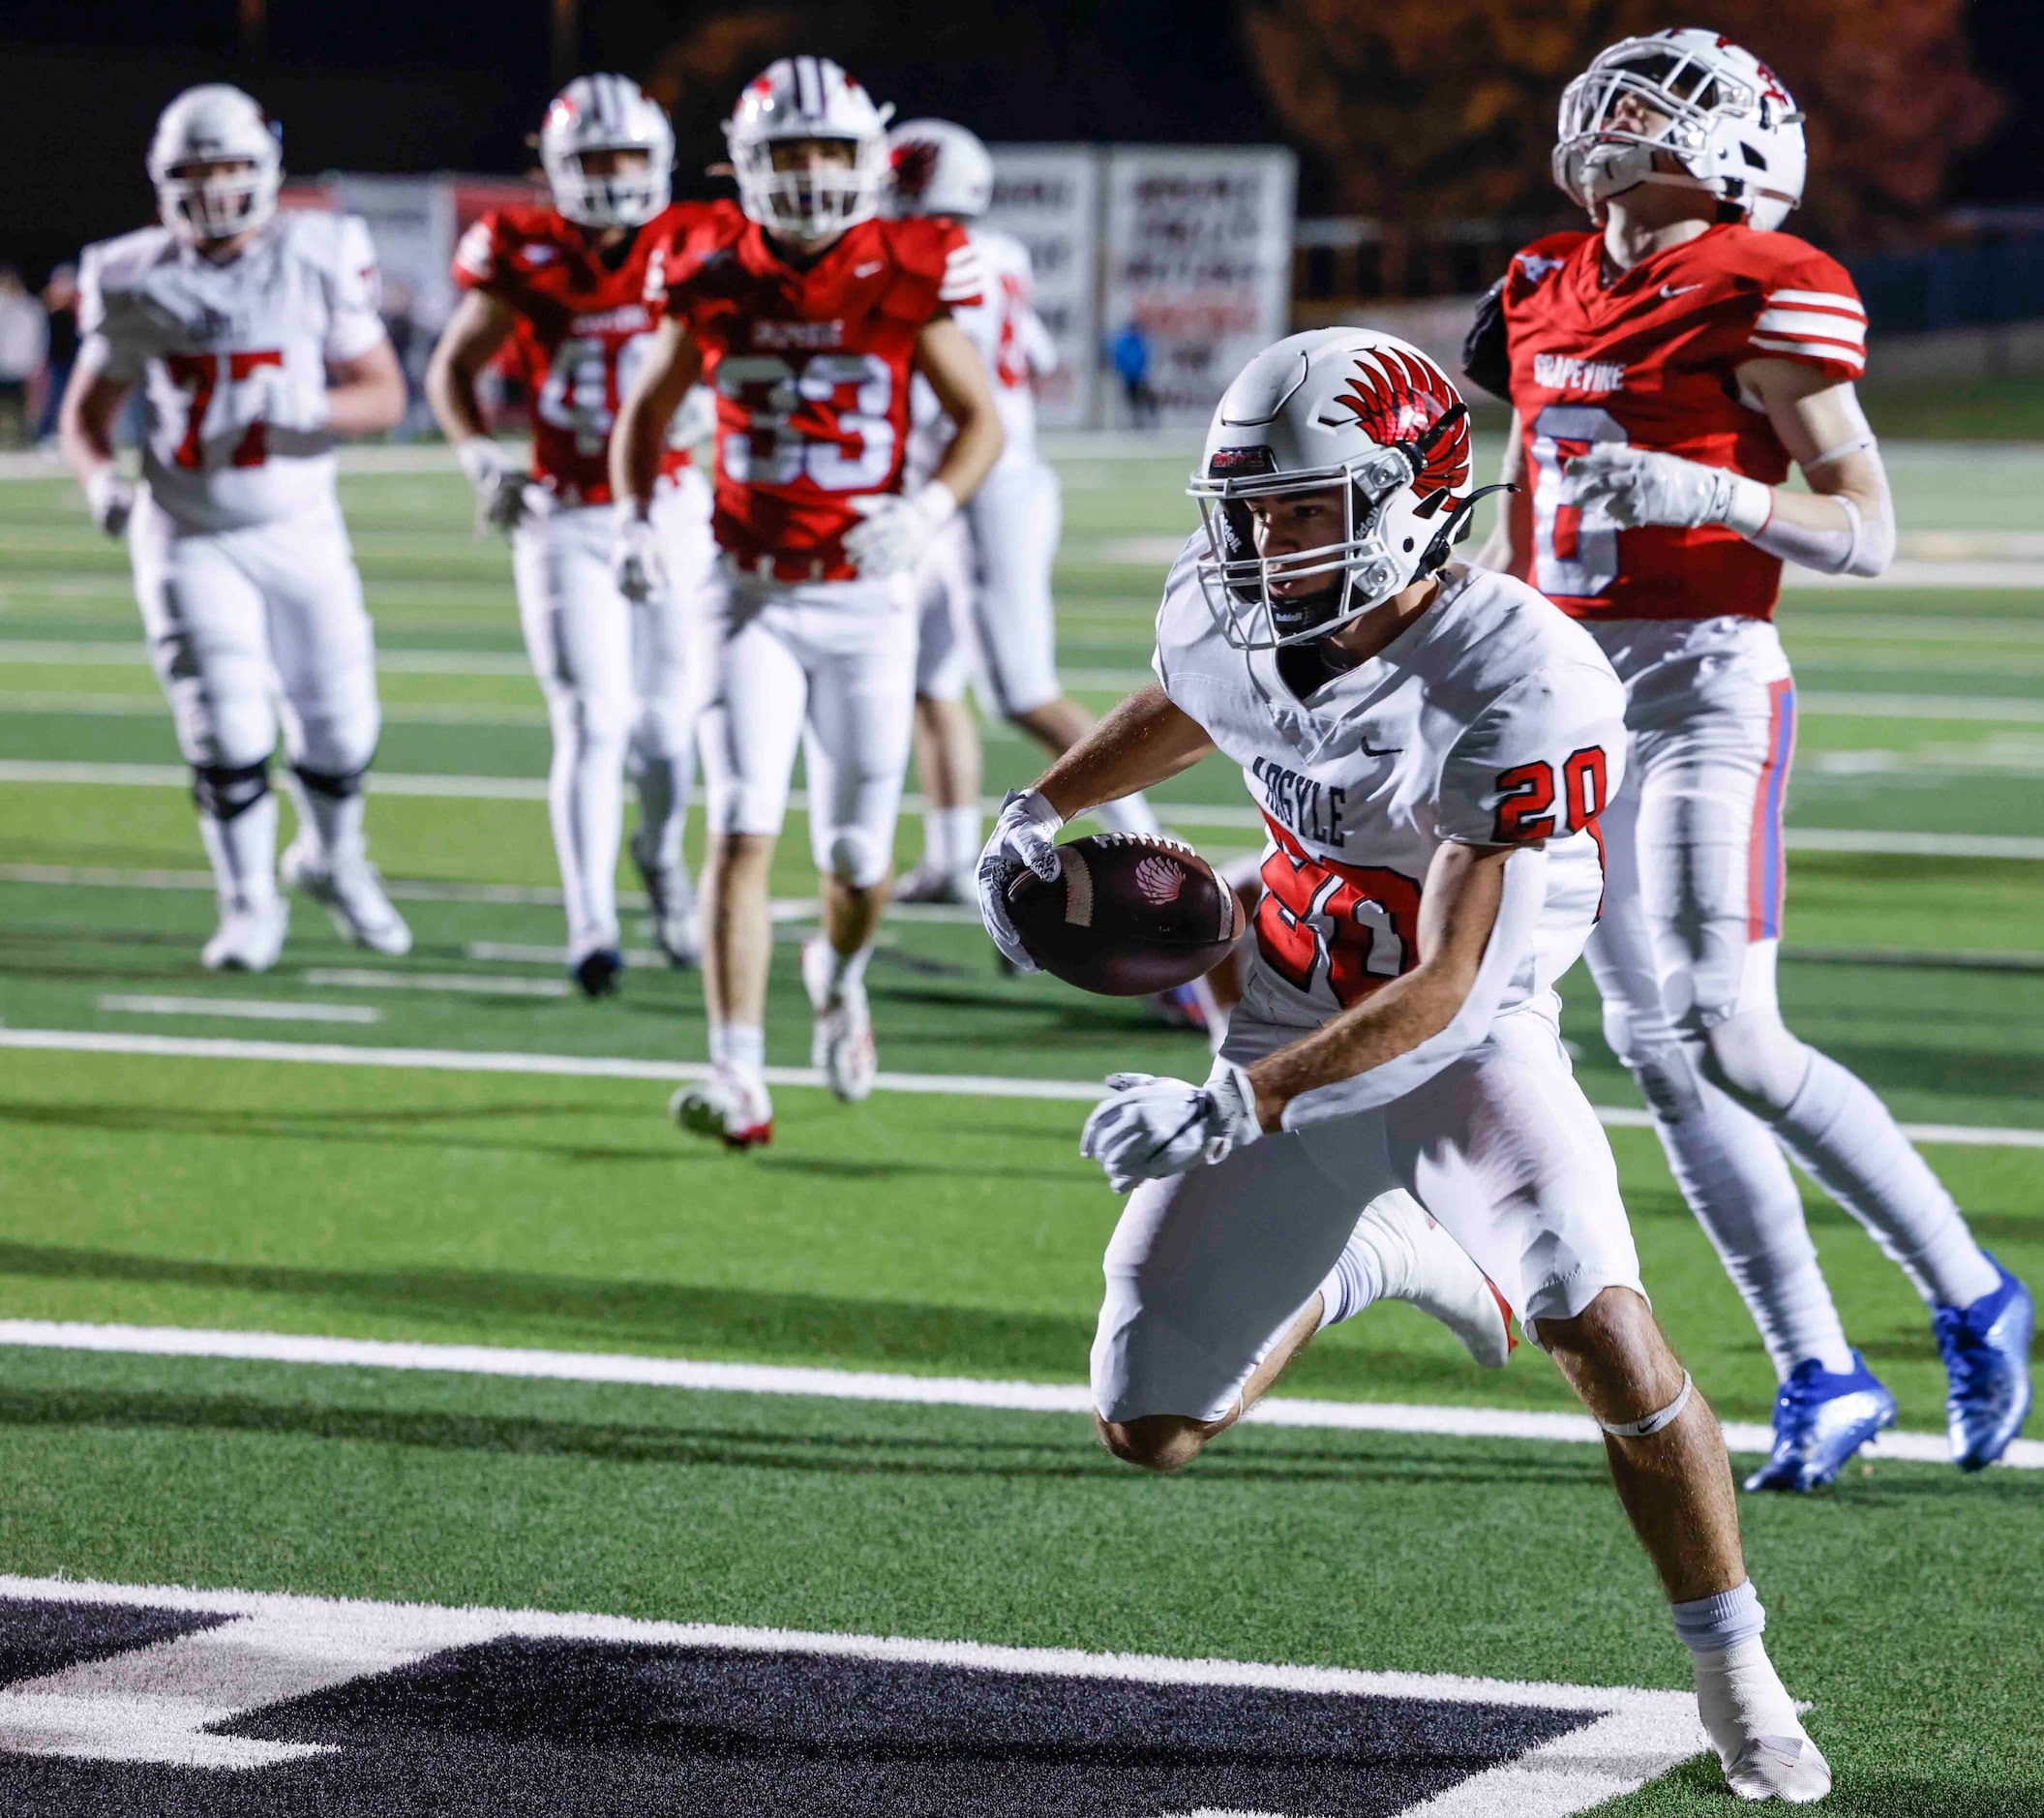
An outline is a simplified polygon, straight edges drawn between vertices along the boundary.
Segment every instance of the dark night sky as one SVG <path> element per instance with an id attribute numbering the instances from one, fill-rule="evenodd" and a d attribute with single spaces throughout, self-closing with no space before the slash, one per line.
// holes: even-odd
<path id="1" fill-rule="evenodd" d="M 286 162 L 294 170 L 452 167 L 511 172 L 526 167 L 525 142 L 549 93 L 549 0 L 270 0 L 269 53 L 261 65 L 238 66 L 236 0 L 7 0 L 0 12 L 0 53 L 17 67 L 9 104 L 34 167 L 0 193 L 0 258 L 63 258 L 85 232 L 114 232 L 148 212 L 139 158 L 154 109 L 185 81 L 234 75 L 269 99 L 286 125 Z M 854 72 L 905 113 L 950 114 L 992 139 L 1267 140 L 1279 136 L 1238 48 L 1231 0 L 917 0 L 875 10 L 869 0 L 813 0 L 801 10 L 824 21 L 824 36 L 860 45 Z M 2044 34 L 2037 31 L 2037 0 L 1972 0 L 1975 63 L 2007 90 L 2013 106 L 1995 139 L 1958 172 L 1953 201 L 2044 201 Z M 584 0 L 583 68 L 613 67 L 643 76 L 697 17 L 725 9 L 684 0 Z M 721 153 L 711 126 L 681 146 L 684 170 Z M 75 122 L 98 108 L 81 159 Z M 1300 201 L 1309 213 L 1317 204 L 1310 167 Z"/>

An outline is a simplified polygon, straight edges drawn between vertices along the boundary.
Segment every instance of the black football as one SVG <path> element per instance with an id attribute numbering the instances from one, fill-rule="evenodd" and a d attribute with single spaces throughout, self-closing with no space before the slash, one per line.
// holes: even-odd
<path id="1" fill-rule="evenodd" d="M 1048 884 L 1025 867 L 1010 876 L 1006 893 L 1010 919 L 1025 948 L 1043 970 L 1087 991 L 1113 996 L 1143 996 L 1190 983 L 1218 963 L 1241 938 L 1246 924 L 1239 899 L 1194 850 L 1174 840 L 1130 833 L 1087 836 L 1059 846 L 1062 875 Z"/>

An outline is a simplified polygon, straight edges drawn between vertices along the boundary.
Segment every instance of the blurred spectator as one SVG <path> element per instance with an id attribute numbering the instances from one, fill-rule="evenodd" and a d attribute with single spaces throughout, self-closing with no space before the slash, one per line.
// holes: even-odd
<path id="1" fill-rule="evenodd" d="M 48 328 L 43 304 L 26 290 L 18 271 L 11 266 L 0 266 L 0 443 L 16 447 L 26 442 L 31 425 L 28 412 L 29 383 L 43 369 L 48 339 Z"/>
<path id="2" fill-rule="evenodd" d="M 1110 344 L 1110 358 L 1115 372 L 1120 380 L 1131 423 L 1138 428 L 1154 428 L 1157 415 L 1157 401 L 1149 379 L 1151 365 L 1151 348 L 1148 336 L 1137 322 L 1132 319 L 1125 324 Z"/>
<path id="3" fill-rule="evenodd" d="M 59 410 L 75 358 L 78 344 L 76 269 L 73 264 L 61 264 L 52 269 L 42 296 L 47 318 L 47 347 L 45 385 L 36 432 L 37 442 L 47 443 L 55 437 Z"/>

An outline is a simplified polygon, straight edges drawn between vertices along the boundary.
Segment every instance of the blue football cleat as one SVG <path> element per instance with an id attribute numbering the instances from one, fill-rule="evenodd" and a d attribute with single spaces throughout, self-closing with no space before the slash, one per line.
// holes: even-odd
<path id="1" fill-rule="evenodd" d="M 1851 1373 L 1827 1374 L 1816 1358 L 1798 1364 L 1779 1390 L 1774 1410 L 1774 1447 L 1765 1465 L 1744 1480 L 1748 1492 L 1776 1491 L 1807 1492 L 1832 1482 L 1846 1464 L 1881 1431 L 1895 1423 L 1898 1406 L 1885 1386 L 1874 1376 L 1855 1349 Z"/>
<path id="2" fill-rule="evenodd" d="M 1934 1330 L 1949 1375 L 1947 1405 L 1949 1437 L 1954 1461 L 1962 1470 L 1977 1470 L 1997 1461 L 2021 1430 L 2032 1404 L 2028 1357 L 2035 1322 L 2034 1299 L 2028 1288 L 1989 1255 L 2001 1280 L 1999 1288 L 1963 1309 L 1939 1308 L 1934 1311 Z"/>

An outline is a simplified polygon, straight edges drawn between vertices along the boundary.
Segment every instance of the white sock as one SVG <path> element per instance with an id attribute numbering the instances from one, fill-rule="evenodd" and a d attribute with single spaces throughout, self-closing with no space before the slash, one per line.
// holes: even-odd
<path id="1" fill-rule="evenodd" d="M 1396 1296 L 1407 1284 L 1419 1258 L 1394 1222 L 1368 1216 L 1386 1196 L 1368 1205 L 1320 1289 L 1323 1301 L 1321 1330 L 1354 1317 L 1378 1299 Z"/>
<path id="2" fill-rule="evenodd" d="M 2000 1279 L 1978 1248 L 1951 1197 L 1875 1094 L 1849 1071 L 1812 1048 L 1810 1070 L 1794 1098 L 1774 1121 L 1774 1129 L 1810 1175 L 1867 1227 L 1888 1257 L 1902 1268 L 1926 1302 L 1935 1306 L 1963 1307 L 1996 1289 Z"/>
<path id="3" fill-rule="evenodd" d="M 364 846 L 365 795 L 359 788 L 346 795 L 335 796 L 308 787 L 294 774 L 289 779 L 289 786 L 302 822 L 311 830 L 323 859 L 330 860 L 338 855 L 360 854 Z"/>
<path id="4" fill-rule="evenodd" d="M 765 1041 L 763 1024 L 712 1023 L 709 1030 L 709 1056 L 713 1066 L 741 1067 L 754 1072 L 762 1071 L 765 1063 Z"/>
<path id="5" fill-rule="evenodd" d="M 976 864 L 981 846 L 981 817 L 978 803 L 975 803 L 934 811 L 944 824 L 938 850 L 947 856 L 937 862 L 946 873 L 972 868 Z"/>
<path id="6" fill-rule="evenodd" d="M 1781 1381 L 1805 1359 L 1815 1358 L 1827 1373 L 1846 1374 L 1853 1368 L 1850 1348 L 1821 1269 L 1793 1177 L 1768 1127 L 1706 1082 L 1696 1080 L 1697 1096 L 1679 1118 L 1657 1113 L 1656 1130 L 1682 1196 L 1709 1237 L 1754 1319 Z"/>
<path id="7" fill-rule="evenodd" d="M 922 817 L 924 841 L 921 864 L 928 869 L 939 874 L 947 874 L 951 867 L 950 851 L 947 819 L 949 810 L 932 805 L 925 808 Z"/>
<path id="8" fill-rule="evenodd" d="M 1749 1580 L 1726 1592 L 1669 1606 L 1677 1637 L 1695 1654 L 1723 1652 L 1759 1636 L 1765 1629 L 1765 1611 Z"/>
<path id="9" fill-rule="evenodd" d="M 1123 799 L 1098 804 L 1093 811 L 1096 818 L 1112 833 L 1129 833 L 1151 837 L 1160 835 L 1163 830 L 1157 816 L 1142 794 L 1136 794 Z"/>
<path id="10" fill-rule="evenodd" d="M 849 954 L 842 954 L 827 942 L 826 946 L 829 955 L 827 1003 L 836 1004 L 847 990 L 860 987 L 873 948 L 871 942 Z"/>
<path id="11" fill-rule="evenodd" d="M 554 714 L 555 745 L 549 779 L 550 819 L 563 888 L 571 951 L 617 945 L 616 874 L 623 823 L 623 750 L 621 738 L 589 738 L 571 703 Z"/>
<path id="12" fill-rule="evenodd" d="M 275 870 L 279 804 L 274 794 L 265 793 L 256 803 L 225 822 L 202 810 L 197 818 L 223 908 L 264 910 L 275 904 L 277 896 Z"/>

